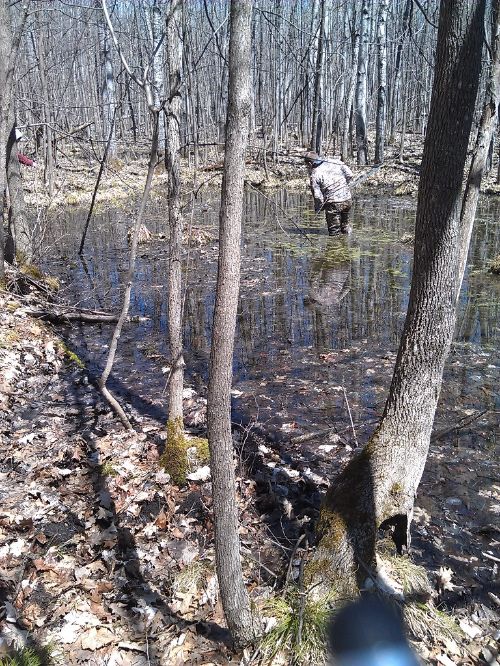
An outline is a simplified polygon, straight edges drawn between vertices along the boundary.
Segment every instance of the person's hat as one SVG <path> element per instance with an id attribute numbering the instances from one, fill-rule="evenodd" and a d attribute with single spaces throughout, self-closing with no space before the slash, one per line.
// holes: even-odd
<path id="1" fill-rule="evenodd" d="M 310 151 L 310 152 L 305 153 L 303 157 L 307 162 L 316 163 L 321 163 L 325 160 L 321 157 L 315 152 Z"/>

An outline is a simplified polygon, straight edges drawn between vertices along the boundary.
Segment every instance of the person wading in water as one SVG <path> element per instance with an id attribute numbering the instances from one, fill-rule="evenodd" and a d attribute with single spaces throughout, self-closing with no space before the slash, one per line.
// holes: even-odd
<path id="1" fill-rule="evenodd" d="M 352 196 L 348 184 L 353 178 L 353 172 L 338 158 L 324 158 L 313 152 L 308 152 L 304 156 L 310 177 L 310 183 L 315 205 L 315 213 L 325 210 L 328 231 L 329 235 L 337 235 L 343 233 L 349 234 L 352 229 L 348 222 L 348 216 L 352 203 Z"/>

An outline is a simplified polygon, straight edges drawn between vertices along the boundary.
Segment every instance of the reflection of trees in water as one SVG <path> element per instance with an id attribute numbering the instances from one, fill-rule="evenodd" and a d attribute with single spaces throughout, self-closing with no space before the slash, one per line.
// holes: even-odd
<path id="1" fill-rule="evenodd" d="M 490 275 L 482 268 L 497 253 L 500 242 L 500 227 L 497 222 L 497 207 L 487 200 L 476 223 L 469 248 L 468 267 L 464 279 L 455 334 L 455 339 L 477 344 L 486 343 L 495 343 L 499 336 L 500 306 L 500 282 L 497 276 Z"/>

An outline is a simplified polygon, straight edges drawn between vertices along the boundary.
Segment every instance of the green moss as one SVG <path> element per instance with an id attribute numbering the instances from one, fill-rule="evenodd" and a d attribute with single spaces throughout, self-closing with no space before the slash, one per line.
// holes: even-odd
<path id="1" fill-rule="evenodd" d="M 85 363 L 81 360 L 77 354 L 67 347 L 64 342 L 59 342 L 59 345 L 68 363 L 73 363 L 81 369 L 85 369 Z"/>
<path id="2" fill-rule="evenodd" d="M 390 494 L 393 495 L 397 495 L 402 493 L 403 491 L 403 486 L 399 483 L 397 482 L 393 484 L 390 490 Z"/>
<path id="3" fill-rule="evenodd" d="M 167 423 L 167 439 L 164 451 L 160 459 L 160 464 L 170 475 L 173 481 L 178 485 L 184 485 L 186 482 L 186 477 L 189 465 L 188 461 L 187 452 L 190 442 L 186 437 L 184 431 L 182 417 L 173 419 L 169 419 Z"/>
<path id="4" fill-rule="evenodd" d="M 193 437 L 188 439 L 188 447 L 196 447 L 196 456 L 199 462 L 206 463 L 210 461 L 210 455 L 208 439 L 204 438 L 197 437 Z"/>
<path id="5" fill-rule="evenodd" d="M 99 469 L 101 476 L 103 476 L 114 477 L 118 475 L 118 473 L 110 461 L 107 461 L 101 465 L 100 466 L 100 471 Z"/>
<path id="6" fill-rule="evenodd" d="M 347 528 L 345 521 L 338 512 L 324 505 L 320 510 L 320 514 L 317 526 L 317 530 L 320 535 L 322 535 L 322 539 L 326 537 L 328 541 L 326 546 L 338 543 L 345 538 Z"/>

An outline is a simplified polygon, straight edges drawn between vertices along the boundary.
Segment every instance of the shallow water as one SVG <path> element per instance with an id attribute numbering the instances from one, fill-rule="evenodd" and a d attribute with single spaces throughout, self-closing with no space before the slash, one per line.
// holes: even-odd
<path id="1" fill-rule="evenodd" d="M 358 441 L 365 442 L 383 408 L 407 306 L 413 247 L 401 241 L 413 233 L 415 202 L 401 199 L 357 198 L 350 217 L 355 231 L 349 238 L 328 238 L 323 216 L 314 216 L 309 195 L 283 192 L 263 196 L 253 190 L 246 195 L 245 208 L 241 290 L 234 364 L 234 419 L 260 422 L 272 437 L 279 438 L 334 426 L 340 434 L 352 434 L 350 410 Z M 446 368 L 436 427 L 444 428 L 469 410 L 489 409 L 498 423 L 498 351 L 500 339 L 500 279 L 484 272 L 488 261 L 500 252 L 499 203 L 489 199 L 481 202 L 471 243 L 468 265 L 460 299 L 455 340 Z M 148 317 L 146 323 L 128 324 L 122 335 L 110 385 L 143 412 L 165 421 L 165 371 L 168 365 L 167 322 L 167 300 L 168 242 L 141 245 L 130 312 Z M 94 217 L 87 241 L 84 264 L 76 256 L 86 212 L 65 211 L 51 223 L 55 249 L 49 269 L 65 279 L 63 294 L 70 302 L 93 308 L 116 309 L 120 301 L 121 285 L 127 266 L 126 232 L 132 221 L 136 205 Z M 183 261 L 187 285 L 184 332 L 188 383 L 203 392 L 206 382 L 217 263 L 216 242 L 187 252 Z M 112 331 L 110 326 L 84 325 L 65 330 L 70 344 L 94 372 L 101 370 Z M 213 191 L 184 210 L 186 221 L 217 231 L 218 194 Z M 149 207 L 147 224 L 151 231 L 169 234 L 165 203 L 157 199 Z"/>

